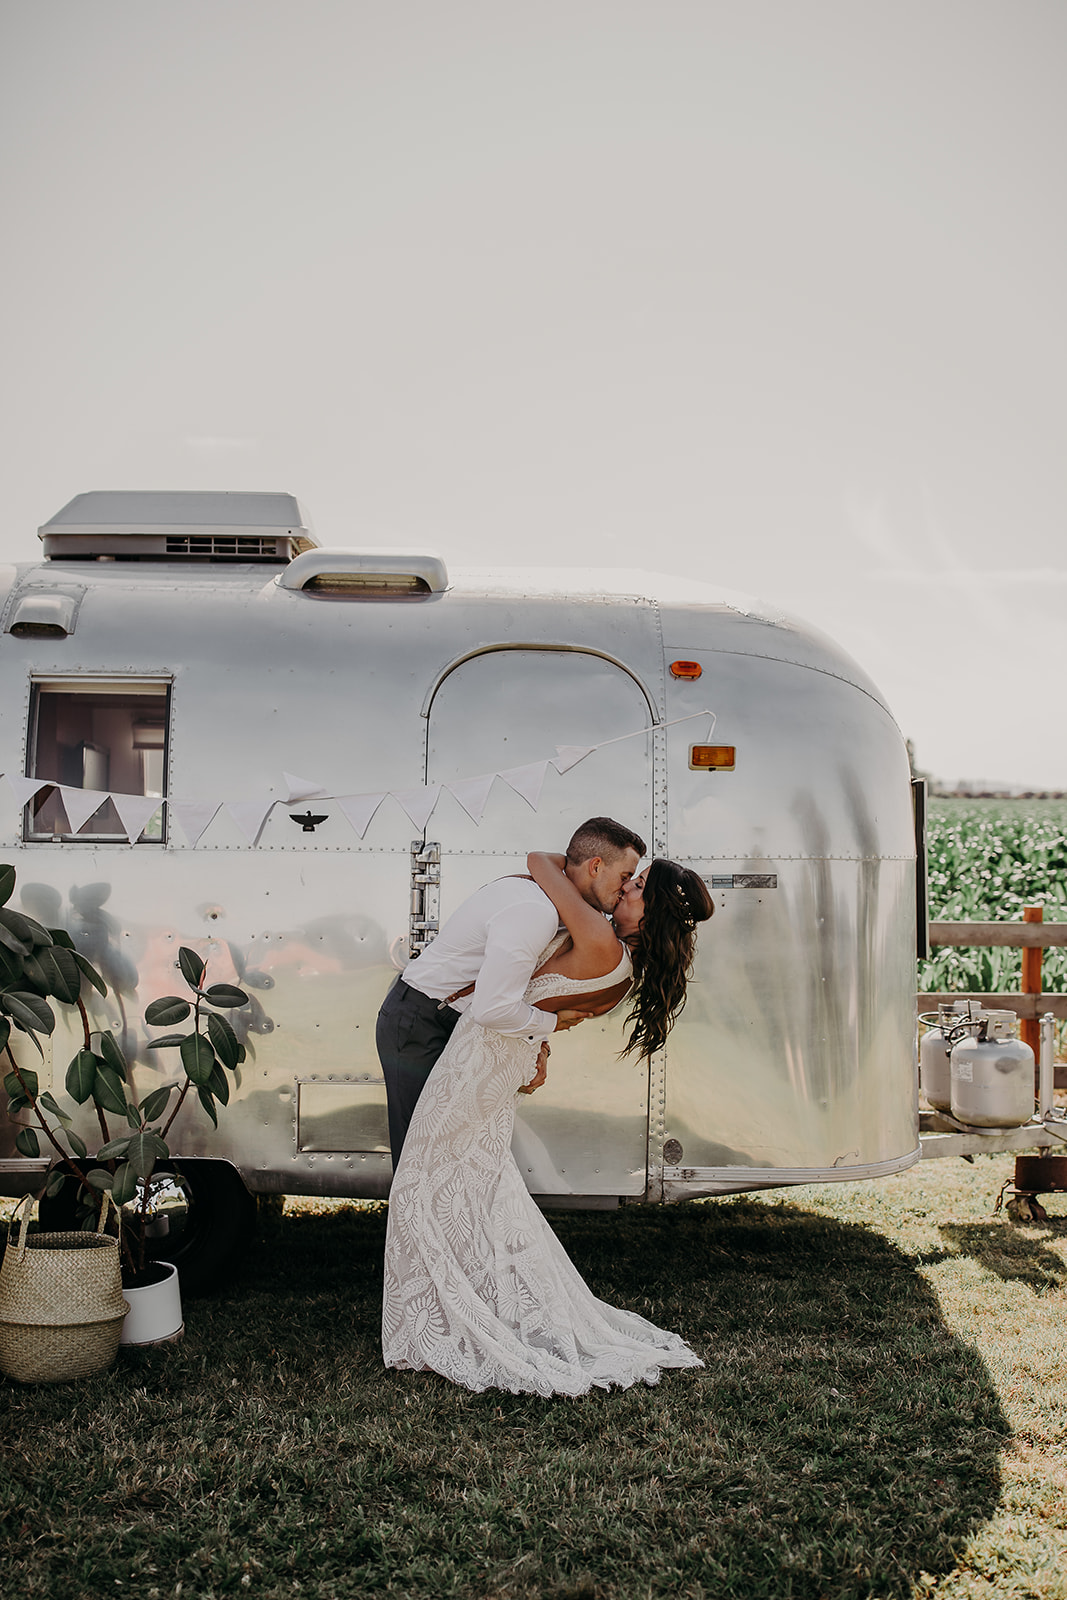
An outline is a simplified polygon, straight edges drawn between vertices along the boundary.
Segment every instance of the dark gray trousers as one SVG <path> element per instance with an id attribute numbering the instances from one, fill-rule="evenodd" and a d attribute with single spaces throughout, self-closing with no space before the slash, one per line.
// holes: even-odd
<path id="1" fill-rule="evenodd" d="M 459 1013 L 449 1007 L 439 1008 L 439 1002 L 410 987 L 398 978 L 383 1003 L 376 1023 L 376 1042 L 386 1087 L 390 1143 L 394 1173 L 417 1100 L 432 1068 L 443 1051 L 459 1018 Z"/>

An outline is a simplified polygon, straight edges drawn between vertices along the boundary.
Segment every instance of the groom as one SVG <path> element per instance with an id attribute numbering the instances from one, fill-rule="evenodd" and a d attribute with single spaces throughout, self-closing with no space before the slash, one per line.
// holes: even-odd
<path id="1" fill-rule="evenodd" d="M 430 946 L 408 963 L 385 999 L 377 1018 L 376 1041 L 386 1086 L 393 1167 L 395 1172 L 416 1101 L 462 1012 L 469 1007 L 476 1023 L 510 1036 L 524 1035 L 533 1043 L 583 1020 L 587 1013 L 573 1009 L 550 1013 L 531 1006 L 522 998 L 541 952 L 560 928 L 556 910 L 545 894 L 526 877 L 503 877 L 478 889 L 450 916 Z M 639 835 L 609 818 L 595 817 L 579 826 L 567 847 L 565 873 L 587 903 L 610 916 L 646 849 Z"/>

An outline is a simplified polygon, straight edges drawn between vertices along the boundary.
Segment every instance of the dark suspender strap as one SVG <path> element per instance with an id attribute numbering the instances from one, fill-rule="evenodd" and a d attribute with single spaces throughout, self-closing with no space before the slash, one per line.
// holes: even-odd
<path id="1" fill-rule="evenodd" d="M 444 1009 L 452 1004 L 452 1002 L 473 992 L 475 986 L 473 982 L 441 1000 L 438 1005 L 438 1009 Z"/>

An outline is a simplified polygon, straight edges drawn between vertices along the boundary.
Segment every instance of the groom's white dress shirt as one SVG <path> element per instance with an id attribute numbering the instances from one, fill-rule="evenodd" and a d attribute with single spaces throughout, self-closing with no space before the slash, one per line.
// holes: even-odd
<path id="1" fill-rule="evenodd" d="M 403 982 L 432 999 L 441 1000 L 474 982 L 473 993 L 450 1002 L 458 1013 L 469 1008 L 475 1022 L 504 1034 L 543 1039 L 556 1029 L 556 1016 L 532 1006 L 522 998 L 538 958 L 560 929 L 558 915 L 550 900 L 535 884 L 521 877 L 501 878 L 475 891 L 448 919 L 429 947 L 404 968 Z"/>

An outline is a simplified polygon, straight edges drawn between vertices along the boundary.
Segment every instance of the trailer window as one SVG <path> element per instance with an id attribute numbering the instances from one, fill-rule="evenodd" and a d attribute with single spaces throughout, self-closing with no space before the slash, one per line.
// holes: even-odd
<path id="1" fill-rule="evenodd" d="M 60 838 L 99 842 L 109 839 L 124 842 L 128 835 L 110 794 L 162 798 L 166 791 L 169 717 L 169 684 L 155 680 L 127 680 L 110 683 L 57 680 L 34 683 L 31 704 L 27 776 L 50 780 L 26 806 L 24 837 L 29 841 Z M 61 788 L 101 792 L 108 796 L 86 820 L 68 818 Z M 164 842 L 162 809 L 151 817 L 134 843 Z"/>

